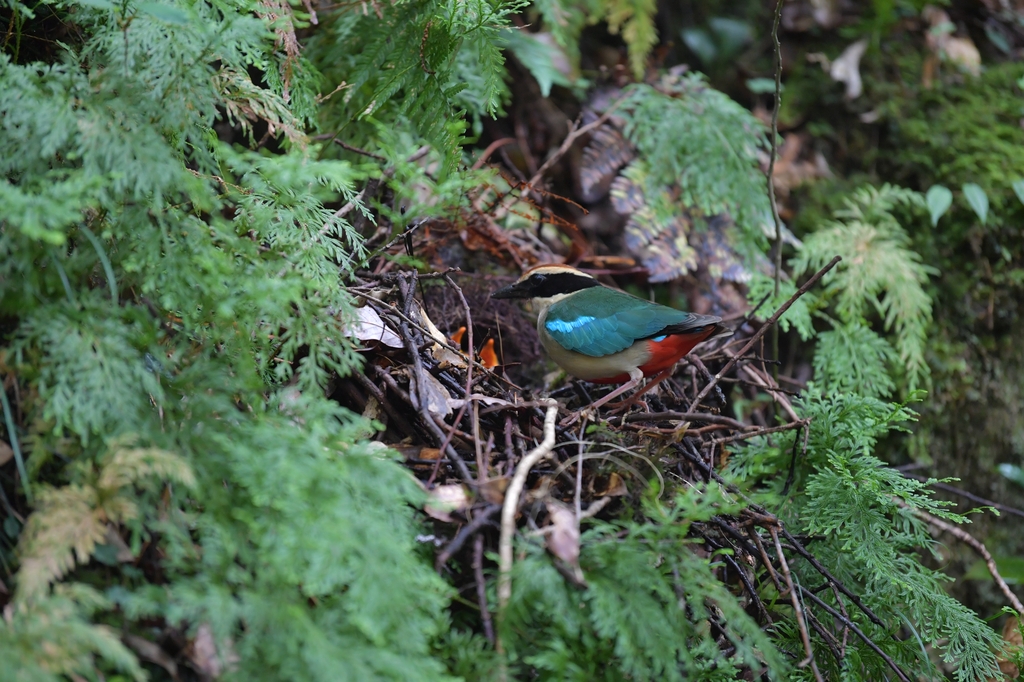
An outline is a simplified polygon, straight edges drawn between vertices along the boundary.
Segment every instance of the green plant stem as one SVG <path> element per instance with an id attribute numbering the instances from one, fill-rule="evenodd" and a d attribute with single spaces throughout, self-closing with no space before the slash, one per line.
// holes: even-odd
<path id="1" fill-rule="evenodd" d="M 112 301 L 117 305 L 118 299 L 116 280 L 111 263 L 104 250 L 99 240 L 91 230 L 83 225 L 80 229 L 93 246 L 97 253 L 105 272 Z"/>
<path id="2" fill-rule="evenodd" d="M 0 385 L 0 399 L 8 432 L 11 447 L 13 451 L 17 469 L 21 478 L 27 501 L 32 503 L 32 496 L 27 472 L 15 429 L 15 425 L 13 415 L 10 404 L 6 395 L 6 390 Z"/>

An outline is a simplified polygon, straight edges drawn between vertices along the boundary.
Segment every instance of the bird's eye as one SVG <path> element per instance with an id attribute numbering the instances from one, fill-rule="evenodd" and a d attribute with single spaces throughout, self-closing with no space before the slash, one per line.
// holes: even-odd
<path id="1" fill-rule="evenodd" d="M 539 284 L 545 282 L 548 276 L 544 274 L 535 274 L 532 278 L 535 283 Z"/>

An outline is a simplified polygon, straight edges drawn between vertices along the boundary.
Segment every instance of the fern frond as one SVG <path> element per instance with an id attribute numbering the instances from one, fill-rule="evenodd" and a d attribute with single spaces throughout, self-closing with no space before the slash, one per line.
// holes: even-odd
<path id="1" fill-rule="evenodd" d="M 673 87 L 673 97 L 646 85 L 634 86 L 621 110 L 626 120 L 625 134 L 638 149 L 649 170 L 646 192 L 652 196 L 665 186 L 679 186 L 682 195 L 676 201 L 696 208 L 706 216 L 726 212 L 734 218 L 748 245 L 743 251 L 751 254 L 766 242 L 763 226 L 770 213 L 764 189 L 764 177 L 758 164 L 757 150 L 766 144 L 762 125 L 749 112 L 727 96 L 707 86 L 700 74 L 685 74 Z"/>
<path id="2" fill-rule="evenodd" d="M 101 542 L 106 533 L 106 524 L 102 514 L 97 508 L 98 495 L 92 486 L 72 484 L 61 488 L 43 488 L 40 492 L 36 511 L 29 517 L 20 542 L 21 564 L 18 583 L 18 596 L 20 600 L 31 600 L 44 594 L 50 583 L 58 579 L 79 563 L 87 562 L 97 544 Z"/>
<path id="3" fill-rule="evenodd" d="M 826 278 L 826 296 L 835 299 L 837 313 L 844 323 L 852 323 L 865 316 L 870 306 L 882 317 L 885 329 L 895 332 L 895 345 L 911 391 L 928 381 L 929 371 L 924 355 L 928 329 L 932 319 L 932 303 L 924 287 L 933 269 L 922 263 L 920 256 L 909 248 L 909 238 L 892 212 L 899 207 L 921 207 L 924 201 L 918 193 L 885 184 L 882 188 L 866 187 L 855 192 L 835 214 L 836 218 L 806 238 L 792 264 L 797 275 L 820 268 L 838 253 L 845 259 Z"/>
<path id="4" fill-rule="evenodd" d="M 890 343 L 856 320 L 845 324 L 836 324 L 832 330 L 819 334 L 813 362 L 815 381 L 825 392 L 854 393 L 870 397 L 882 398 L 889 395 L 896 387 L 890 374 L 897 360 L 897 355 Z"/>
<path id="5" fill-rule="evenodd" d="M 658 37 L 654 22 L 657 6 L 656 0 L 609 0 L 606 12 L 606 16 L 610 33 L 617 34 L 621 31 L 621 35 L 627 46 L 630 66 L 635 78 L 642 79 L 646 69 L 646 60 Z"/>
<path id="6" fill-rule="evenodd" d="M 122 643 L 116 630 L 108 626 L 90 623 L 88 619 L 93 612 L 111 607 L 109 601 L 93 588 L 79 584 L 57 586 L 52 595 L 28 604 L 21 604 L 10 610 L 5 618 L 0 618 L 0 648 L 5 654 L 4 670 L 7 679 L 37 682 L 61 682 L 69 678 L 95 678 L 100 670 L 100 662 L 122 672 L 137 682 L 142 682 L 148 678 L 132 652 Z"/>

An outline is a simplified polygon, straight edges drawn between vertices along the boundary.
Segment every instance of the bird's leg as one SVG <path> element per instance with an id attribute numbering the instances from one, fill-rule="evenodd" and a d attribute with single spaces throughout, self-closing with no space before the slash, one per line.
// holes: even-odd
<path id="1" fill-rule="evenodd" d="M 644 377 L 643 372 L 636 368 L 629 372 L 630 379 L 624 384 L 610 393 L 582 409 L 573 413 L 565 420 L 561 424 L 563 427 L 571 425 L 577 421 L 584 410 L 596 410 L 613 399 L 631 390 L 640 384 Z"/>
<path id="2" fill-rule="evenodd" d="M 658 385 L 672 374 L 675 366 L 663 370 L 650 379 L 646 386 L 637 391 L 634 395 L 618 403 L 611 405 L 613 409 L 612 414 L 618 414 L 636 403 L 640 397 Z"/>

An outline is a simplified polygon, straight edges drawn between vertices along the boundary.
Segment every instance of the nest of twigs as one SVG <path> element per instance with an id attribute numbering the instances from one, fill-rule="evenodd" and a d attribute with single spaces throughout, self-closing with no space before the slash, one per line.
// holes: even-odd
<path id="1" fill-rule="evenodd" d="M 734 444 L 752 437 L 809 426 L 794 412 L 786 392 L 773 380 L 768 361 L 754 353 L 764 335 L 790 303 L 760 324 L 748 316 L 733 321 L 735 336 L 704 344 L 679 363 L 677 371 L 628 412 L 610 417 L 585 414 L 583 421 L 565 429 L 558 423 L 597 396 L 593 386 L 565 379 L 546 393 L 520 384 L 542 376 L 539 344 L 528 315 L 504 303 L 495 307 L 486 296 L 508 279 L 453 270 L 425 275 L 408 272 L 365 273 L 352 290 L 362 306 L 356 334 L 367 346 L 364 371 L 346 379 L 337 392 L 343 403 L 385 425 L 382 440 L 399 451 L 430 497 L 425 511 L 436 520 L 436 569 L 445 573 L 454 562 L 474 569 L 451 574 L 464 590 L 475 587 L 487 637 L 495 639 L 490 613 L 501 610 L 511 594 L 512 537 L 519 530 L 541 534 L 566 576 L 584 586 L 586 582 L 578 567 L 580 519 L 598 515 L 614 516 L 631 497 L 639 497 L 651 477 L 670 477 L 699 487 L 717 478 Z M 769 579 L 799 614 L 797 622 L 815 631 L 840 661 L 850 636 L 860 637 L 891 664 L 899 679 L 907 679 L 895 664 L 860 631 L 844 609 L 836 609 L 791 579 L 789 561 L 800 556 L 819 572 L 825 585 L 881 626 L 881 621 L 807 550 L 806 540 L 790 534 L 777 517 L 753 503 L 737 516 L 715 516 L 710 523 L 693 523 L 691 533 L 709 551 L 724 549 L 719 578 L 742 598 L 751 616 L 767 627 L 773 619 L 758 594 L 757 583 Z M 752 397 L 763 392 L 774 396 L 773 410 L 785 423 L 771 427 L 772 417 L 756 412 L 747 424 L 729 416 L 722 383 L 736 383 Z M 499 550 L 499 604 L 488 604 L 482 585 L 484 550 Z M 833 616 L 826 624 L 800 608 L 808 600 Z M 838 258 L 799 289 L 791 303 L 836 264 Z M 605 428 L 584 437 L 586 425 L 600 422 Z M 809 634 L 801 632 L 809 660 L 811 655 Z M 615 455 L 615 450 L 640 454 L 639 459 Z"/>

